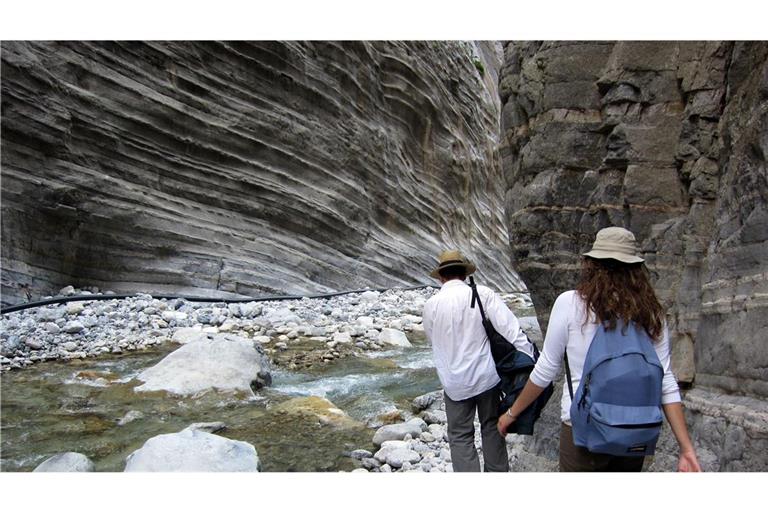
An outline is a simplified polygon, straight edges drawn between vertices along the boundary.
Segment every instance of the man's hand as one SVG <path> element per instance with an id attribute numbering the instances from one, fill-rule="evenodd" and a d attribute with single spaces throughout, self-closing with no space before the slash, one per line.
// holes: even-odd
<path id="1" fill-rule="evenodd" d="M 517 417 L 512 417 L 506 412 L 500 416 L 497 423 L 497 428 L 501 436 L 504 437 L 507 435 L 507 430 L 511 424 L 516 421 Z"/>

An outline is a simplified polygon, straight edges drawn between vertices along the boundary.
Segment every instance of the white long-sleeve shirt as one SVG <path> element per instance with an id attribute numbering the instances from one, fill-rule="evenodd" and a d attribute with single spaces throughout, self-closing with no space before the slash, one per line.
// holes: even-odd
<path id="1" fill-rule="evenodd" d="M 598 327 L 594 314 L 590 312 L 590 321 L 584 325 L 586 305 L 582 298 L 574 289 L 563 293 L 556 299 L 551 312 L 546 336 L 539 360 L 530 376 L 530 380 L 538 386 L 545 387 L 557 377 L 563 361 L 563 355 L 566 348 L 568 357 L 574 394 L 578 388 L 587 352 Z M 671 370 L 670 347 L 667 327 L 665 325 L 661 341 L 653 344 L 664 371 L 662 386 L 662 404 L 680 402 L 681 398 L 676 380 Z M 561 420 L 570 424 L 570 412 L 571 400 L 567 383 L 563 387 L 561 403 Z"/>
<path id="2" fill-rule="evenodd" d="M 426 302 L 423 314 L 423 324 L 426 335 L 433 348 L 433 356 L 438 376 L 448 397 L 455 401 L 467 399 L 486 391 L 500 382 L 490 350 L 489 340 L 483 327 L 479 307 L 470 308 L 472 290 L 465 282 L 454 279 L 443 284 L 439 292 Z M 484 286 L 476 286 L 486 315 L 497 331 L 524 353 L 532 356 L 533 350 L 517 319 L 496 293 Z"/>

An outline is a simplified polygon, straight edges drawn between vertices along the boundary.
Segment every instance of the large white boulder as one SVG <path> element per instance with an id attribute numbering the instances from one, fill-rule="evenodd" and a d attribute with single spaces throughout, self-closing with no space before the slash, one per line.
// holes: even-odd
<path id="1" fill-rule="evenodd" d="M 153 391 L 165 391 L 180 395 L 189 395 L 213 389 L 224 391 L 242 391 L 253 395 L 252 386 L 258 388 L 271 383 L 268 360 L 252 341 L 234 335 L 214 335 L 212 339 L 201 339 L 188 343 L 167 356 L 157 364 L 139 374 L 137 378 L 145 383 L 133 389 L 138 392 Z"/>
<path id="2" fill-rule="evenodd" d="M 232 440 L 197 429 L 188 428 L 176 433 L 159 435 L 149 439 L 142 447 L 128 456 L 126 460 L 125 472 L 259 472 L 260 463 L 255 447 L 247 442 Z"/>
<path id="3" fill-rule="evenodd" d="M 396 329 L 388 328 L 384 328 L 379 335 L 378 341 L 385 344 L 395 346 L 406 347 L 410 347 L 412 346 L 404 332 Z"/>
<path id="4" fill-rule="evenodd" d="M 88 457 L 82 454 L 74 452 L 68 452 L 55 455 L 46 460 L 36 467 L 32 472 L 94 472 L 94 464 Z"/>

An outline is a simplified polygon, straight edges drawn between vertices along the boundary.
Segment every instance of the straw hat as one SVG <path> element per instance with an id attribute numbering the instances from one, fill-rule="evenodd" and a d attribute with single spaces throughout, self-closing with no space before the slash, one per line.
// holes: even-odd
<path id="1" fill-rule="evenodd" d="M 620 227 L 610 227 L 599 230 L 597 234 L 591 250 L 582 255 L 598 259 L 614 259 L 626 263 L 640 263 L 645 261 L 639 255 L 634 235 L 629 231 Z"/>
<path id="2" fill-rule="evenodd" d="M 476 271 L 476 267 L 472 262 L 465 258 L 461 252 L 457 250 L 447 250 L 440 254 L 439 258 L 439 265 L 430 274 L 431 277 L 438 279 L 440 278 L 439 271 L 450 267 L 456 267 L 460 266 L 465 268 L 466 274 L 470 275 Z"/>

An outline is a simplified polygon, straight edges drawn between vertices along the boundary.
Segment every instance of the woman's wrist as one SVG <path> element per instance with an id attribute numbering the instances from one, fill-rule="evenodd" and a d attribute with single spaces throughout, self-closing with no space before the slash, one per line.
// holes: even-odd
<path id="1" fill-rule="evenodd" d="M 506 416 L 512 419 L 516 419 L 517 416 L 512 414 L 512 408 L 510 408 L 505 412 Z"/>
<path id="2" fill-rule="evenodd" d="M 683 447 L 682 445 L 679 449 L 681 454 L 686 454 L 690 453 L 695 455 L 695 451 L 694 446 L 691 445 Z"/>

